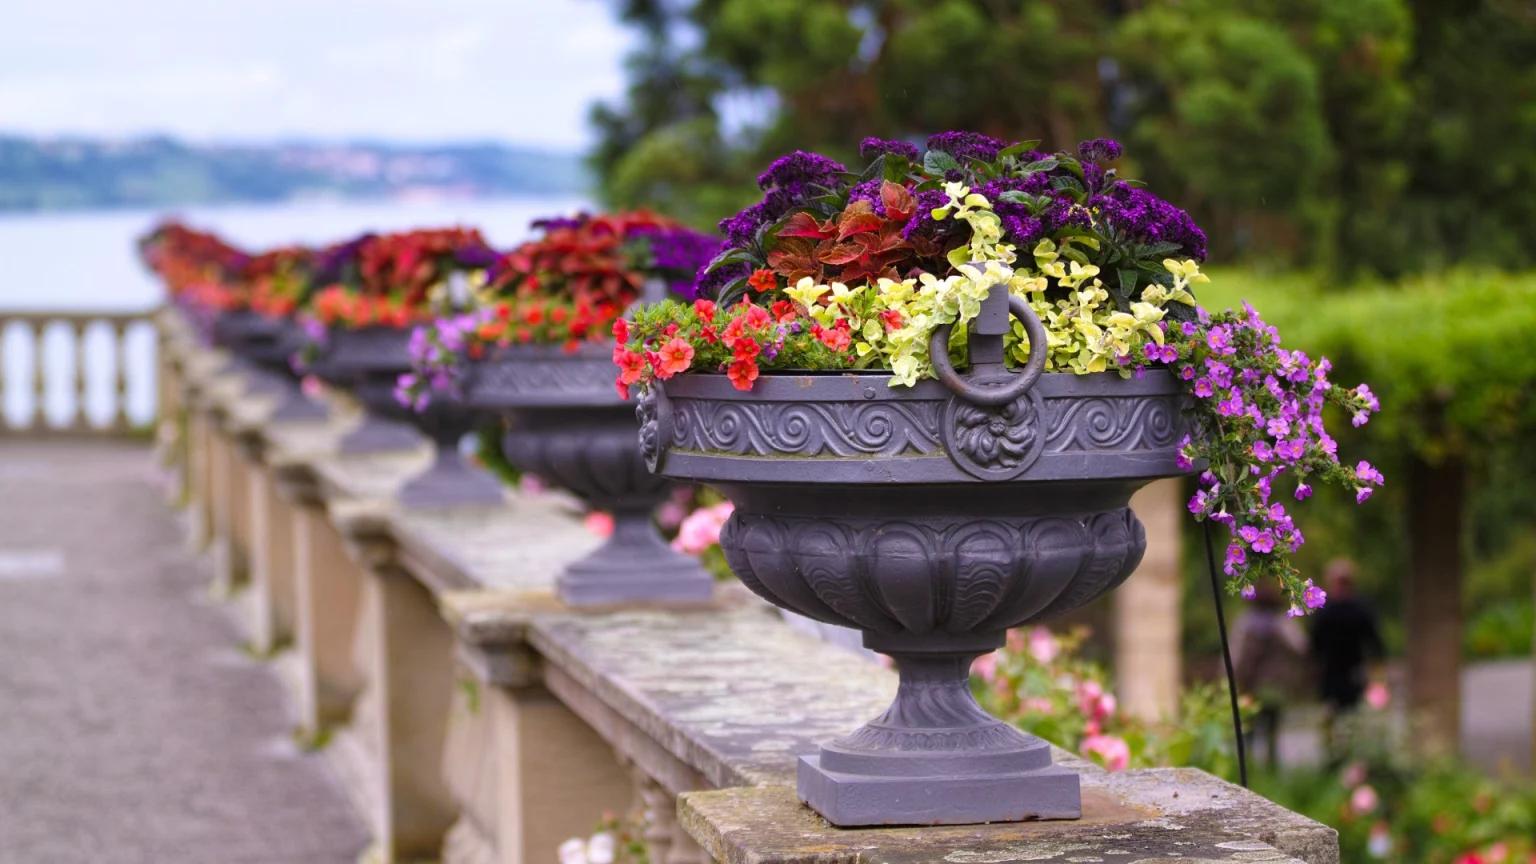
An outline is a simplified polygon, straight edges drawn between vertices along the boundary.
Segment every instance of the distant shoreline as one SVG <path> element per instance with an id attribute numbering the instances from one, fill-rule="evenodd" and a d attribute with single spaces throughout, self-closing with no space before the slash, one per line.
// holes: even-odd
<path id="1" fill-rule="evenodd" d="M 585 196 L 593 186 L 580 155 L 491 143 L 424 145 L 365 143 L 190 144 L 164 137 L 127 140 L 34 138 L 0 135 L 0 214 L 138 210 L 229 205 L 301 206 L 310 203 L 385 202 L 406 205 L 491 200 L 518 197 Z"/>

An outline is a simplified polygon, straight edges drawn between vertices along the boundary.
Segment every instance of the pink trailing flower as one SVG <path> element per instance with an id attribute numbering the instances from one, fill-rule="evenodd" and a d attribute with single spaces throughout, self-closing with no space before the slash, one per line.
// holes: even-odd
<path id="1" fill-rule="evenodd" d="M 584 524 L 587 529 L 596 536 L 605 538 L 610 536 L 614 529 L 614 521 L 612 515 L 603 511 L 591 511 L 585 517 Z"/>
<path id="2" fill-rule="evenodd" d="M 710 507 L 700 508 L 684 518 L 679 528 L 679 532 L 672 545 L 675 550 L 688 554 L 700 555 L 718 543 L 723 526 L 734 510 L 734 505 L 727 501 Z"/>
<path id="3" fill-rule="evenodd" d="M 997 676 L 997 666 L 1000 655 L 995 651 L 976 658 L 973 662 L 971 669 L 971 674 L 981 678 L 985 682 L 991 683 L 995 681 Z"/>
<path id="4" fill-rule="evenodd" d="M 1361 816 L 1374 812 L 1379 803 L 1379 796 L 1372 786 L 1363 784 L 1353 790 L 1350 796 L 1349 806 L 1354 815 Z"/>
<path id="5" fill-rule="evenodd" d="M 1374 710 L 1384 710 L 1390 702 L 1390 693 L 1388 687 L 1382 682 L 1373 682 L 1367 686 L 1364 695 L 1365 702 Z"/>
<path id="6" fill-rule="evenodd" d="M 1113 772 L 1123 771 L 1128 767 L 1130 758 L 1130 748 L 1125 740 L 1117 736 L 1101 734 L 1095 734 L 1084 739 L 1081 752 L 1087 758 L 1097 758 L 1106 769 Z"/>
<path id="7" fill-rule="evenodd" d="M 1056 659 L 1060 651 L 1060 645 L 1055 636 L 1046 627 L 1035 627 L 1030 629 L 1028 636 L 1028 648 L 1031 655 L 1035 660 L 1043 664 L 1049 664 Z"/>
<path id="8" fill-rule="evenodd" d="M 1097 681 L 1086 680 L 1079 683 L 1076 694 L 1079 710 L 1092 721 L 1101 721 L 1113 715 L 1117 707 L 1117 701 L 1113 694 L 1107 693 Z"/>

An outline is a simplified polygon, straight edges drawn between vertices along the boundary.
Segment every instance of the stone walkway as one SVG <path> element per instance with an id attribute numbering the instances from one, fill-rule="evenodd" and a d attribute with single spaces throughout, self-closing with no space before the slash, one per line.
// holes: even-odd
<path id="1" fill-rule="evenodd" d="M 182 552 L 181 533 L 164 504 L 143 446 L 103 443 L 22 443 L 0 440 L 0 864 L 337 864 L 355 861 L 367 845 L 366 833 L 318 755 L 301 753 L 292 743 L 284 696 L 271 673 L 239 652 L 240 635 L 231 619 L 207 600 L 208 566 Z"/>

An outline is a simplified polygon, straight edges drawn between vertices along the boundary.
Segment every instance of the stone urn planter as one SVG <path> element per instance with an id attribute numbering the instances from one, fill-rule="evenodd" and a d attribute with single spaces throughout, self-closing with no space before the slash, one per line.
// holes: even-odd
<path id="1" fill-rule="evenodd" d="M 409 425 L 412 414 L 393 397 L 398 377 L 411 369 L 408 347 L 410 331 L 404 328 L 371 326 L 355 329 L 332 329 L 310 369 L 328 384 L 351 393 L 364 408 L 362 422 L 342 439 L 340 448 L 343 453 L 379 452 L 412 449 L 420 440 Z"/>
<path id="2" fill-rule="evenodd" d="M 291 359 L 302 343 L 302 332 L 292 318 L 262 316 L 254 312 L 230 313 L 216 322 L 215 331 L 222 334 L 228 348 L 251 373 L 251 392 L 275 394 L 279 399 L 271 418 L 280 420 L 320 419 L 327 415 L 324 406 L 305 397 L 300 388 L 301 377 L 293 370 Z"/>
<path id="3" fill-rule="evenodd" d="M 412 370 L 409 352 L 410 328 L 373 327 L 332 331 L 314 367 L 316 374 L 334 386 L 349 390 L 365 409 L 363 422 L 340 442 L 342 453 L 361 453 L 411 449 L 419 445 L 419 435 L 409 427 L 414 426 L 434 442 L 435 454 L 431 468 L 402 486 L 397 499 L 403 507 L 418 508 L 498 504 L 506 499 L 499 479 L 466 463 L 459 446 L 464 437 L 491 417 L 450 394 L 435 395 L 423 412 L 414 412 L 399 402 L 395 394 L 399 376 Z"/>
<path id="4" fill-rule="evenodd" d="M 1019 373 L 1003 367 L 1002 339 L 1010 312 L 1025 324 L 1032 344 L 1045 344 L 1044 330 L 1027 306 L 997 288 L 985 302 L 970 339 L 971 373 L 962 379 L 947 361 L 947 326 L 933 337 L 941 379 L 891 389 L 887 373 L 763 374 L 750 392 L 737 391 L 724 375 L 682 374 L 651 388 L 640 404 L 642 450 L 649 465 L 662 477 L 708 483 L 729 497 L 737 507 L 720 538 L 730 566 L 749 588 L 775 604 L 821 621 L 860 629 L 868 648 L 894 657 L 901 683 L 892 706 L 869 724 L 799 760 L 798 796 L 836 826 L 955 824 L 1081 817 L 1077 774 L 1052 764 L 1048 744 L 988 715 L 972 697 L 968 676 L 972 660 L 1005 644 L 1005 630 L 1062 614 L 1113 590 L 1134 570 L 1146 549 L 1143 528 L 1127 504 L 1134 490 L 1157 478 L 1178 475 L 1177 443 L 1186 432 L 1180 388 L 1168 372 L 1123 380 L 1116 374 L 1042 374 L 1042 351 Z"/>
<path id="5" fill-rule="evenodd" d="M 588 556 L 567 566 L 556 582 L 560 598 L 573 606 L 640 602 L 696 602 L 711 598 L 714 580 L 693 557 L 674 552 L 652 524 L 652 511 L 666 499 L 673 484 L 649 472 L 640 456 L 634 404 L 621 398 L 615 388 L 611 345 L 589 344 L 572 353 L 558 346 L 508 346 L 470 367 L 465 390 L 469 404 L 502 414 L 507 424 L 502 446 L 507 458 L 514 464 L 612 514 L 615 528 L 607 542 Z"/>

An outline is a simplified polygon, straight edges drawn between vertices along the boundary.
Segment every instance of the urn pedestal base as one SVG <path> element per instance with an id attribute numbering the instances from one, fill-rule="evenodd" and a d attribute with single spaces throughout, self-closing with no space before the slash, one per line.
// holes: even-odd
<path id="1" fill-rule="evenodd" d="M 470 464 L 463 456 L 459 446 L 464 437 L 475 429 L 482 419 L 480 414 L 445 394 L 431 400 L 422 412 L 415 417 L 417 427 L 434 441 L 435 452 L 433 464 L 427 470 L 404 484 L 397 496 L 398 504 L 408 509 L 490 506 L 506 503 L 505 490 L 499 478 Z"/>
<path id="2" fill-rule="evenodd" d="M 383 419 L 365 411 L 361 423 L 344 436 L 338 444 L 340 452 L 348 454 L 358 454 L 410 450 L 421 445 L 420 436 L 408 425 Z"/>
<path id="3" fill-rule="evenodd" d="M 693 558 L 681 555 L 670 548 L 652 524 L 652 507 L 647 506 L 614 512 L 614 530 L 606 543 L 586 557 L 569 565 L 557 579 L 557 593 L 564 602 L 578 606 L 605 605 L 646 601 L 661 603 L 692 603 L 708 601 L 714 594 L 714 579 Z"/>
<path id="4" fill-rule="evenodd" d="M 974 653 L 898 654 L 896 660 L 901 677 L 897 697 L 886 713 L 849 736 L 824 745 L 817 755 L 800 757 L 796 789 L 801 800 L 838 826 L 971 824 L 1082 817 L 1079 778 L 1074 772 L 1052 764 L 1049 744 L 995 719 L 980 708 L 970 692 L 969 669 Z"/>

